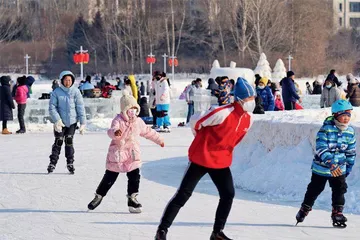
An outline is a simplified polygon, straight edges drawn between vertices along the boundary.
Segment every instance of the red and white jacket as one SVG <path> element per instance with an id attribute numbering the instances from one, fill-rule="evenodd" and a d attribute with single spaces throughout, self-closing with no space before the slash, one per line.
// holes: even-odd
<path id="1" fill-rule="evenodd" d="M 190 124 L 195 137 L 188 151 L 190 161 L 194 163 L 208 168 L 217 169 L 225 168 L 230 166 L 232 162 L 232 156 L 234 147 L 239 143 L 246 134 L 252 123 L 252 115 L 244 111 L 241 105 L 237 103 L 233 103 L 226 105 L 207 111 L 206 113 L 193 115 Z"/>

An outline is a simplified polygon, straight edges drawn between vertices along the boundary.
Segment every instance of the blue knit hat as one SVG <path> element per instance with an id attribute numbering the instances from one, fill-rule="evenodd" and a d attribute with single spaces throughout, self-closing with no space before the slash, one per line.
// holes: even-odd
<path id="1" fill-rule="evenodd" d="M 235 100 L 238 101 L 238 100 L 247 98 L 253 96 L 255 96 L 255 92 L 253 87 L 243 78 L 239 77 L 236 82 L 234 92 Z"/>

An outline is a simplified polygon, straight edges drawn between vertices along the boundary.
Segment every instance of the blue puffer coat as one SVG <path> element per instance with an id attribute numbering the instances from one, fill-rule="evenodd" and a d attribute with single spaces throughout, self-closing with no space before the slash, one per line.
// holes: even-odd
<path id="1" fill-rule="evenodd" d="M 267 85 L 264 89 L 256 88 L 257 96 L 260 96 L 262 101 L 262 105 L 265 111 L 274 111 L 275 104 L 274 99 L 274 97 L 272 93 L 270 88 Z"/>
<path id="2" fill-rule="evenodd" d="M 80 121 L 81 126 L 86 123 L 86 118 L 84 105 L 83 98 L 79 90 L 73 86 L 69 88 L 64 87 L 61 83 L 60 87 L 56 88 L 51 94 L 49 105 L 49 111 L 52 122 L 55 123 L 61 119 L 65 126 L 68 127 L 71 125 Z"/>
<path id="3" fill-rule="evenodd" d="M 331 177 L 330 168 L 332 164 L 337 164 L 341 168 L 342 174 L 349 174 L 351 171 L 355 161 L 356 151 L 356 141 L 355 132 L 353 127 L 349 126 L 346 130 L 342 131 L 337 128 L 334 121 L 334 117 L 330 116 L 325 120 L 323 125 L 317 134 L 316 141 L 316 154 L 312 166 L 312 170 L 315 174 L 327 177 Z"/>

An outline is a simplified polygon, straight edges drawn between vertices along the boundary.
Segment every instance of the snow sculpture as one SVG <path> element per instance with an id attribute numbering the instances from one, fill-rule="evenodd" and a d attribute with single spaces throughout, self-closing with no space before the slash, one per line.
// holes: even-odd
<path id="1" fill-rule="evenodd" d="M 270 65 L 265 54 L 263 53 L 261 53 L 260 58 L 254 71 L 256 75 L 257 74 L 258 74 L 262 77 L 267 77 L 267 78 L 271 79 L 271 71 Z"/>
<path id="2" fill-rule="evenodd" d="M 219 76 L 228 76 L 230 80 L 231 79 L 234 79 L 236 83 L 237 78 L 240 77 L 245 78 L 249 83 L 253 84 L 255 79 L 253 70 L 252 69 L 244 68 L 240 68 L 236 67 L 236 63 L 232 61 L 230 64 L 230 67 L 220 67 L 218 60 L 214 60 L 213 64 L 211 69 L 209 78 L 213 78 L 214 79 Z"/>
<path id="3" fill-rule="evenodd" d="M 279 81 L 283 78 L 286 77 L 286 69 L 284 63 L 281 59 L 278 59 L 273 70 L 272 76 L 272 80 Z"/>

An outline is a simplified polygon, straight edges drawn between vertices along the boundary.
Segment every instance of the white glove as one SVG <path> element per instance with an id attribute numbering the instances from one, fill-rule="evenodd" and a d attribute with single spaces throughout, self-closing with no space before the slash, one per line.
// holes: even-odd
<path id="1" fill-rule="evenodd" d="M 63 120 L 58 120 L 54 125 L 54 130 L 57 132 L 61 133 L 63 128 L 64 126 L 65 128 L 65 126 L 62 121 Z"/>
<path id="2" fill-rule="evenodd" d="M 80 125 L 80 129 L 79 130 L 81 135 L 83 135 L 85 131 L 85 125 Z"/>

